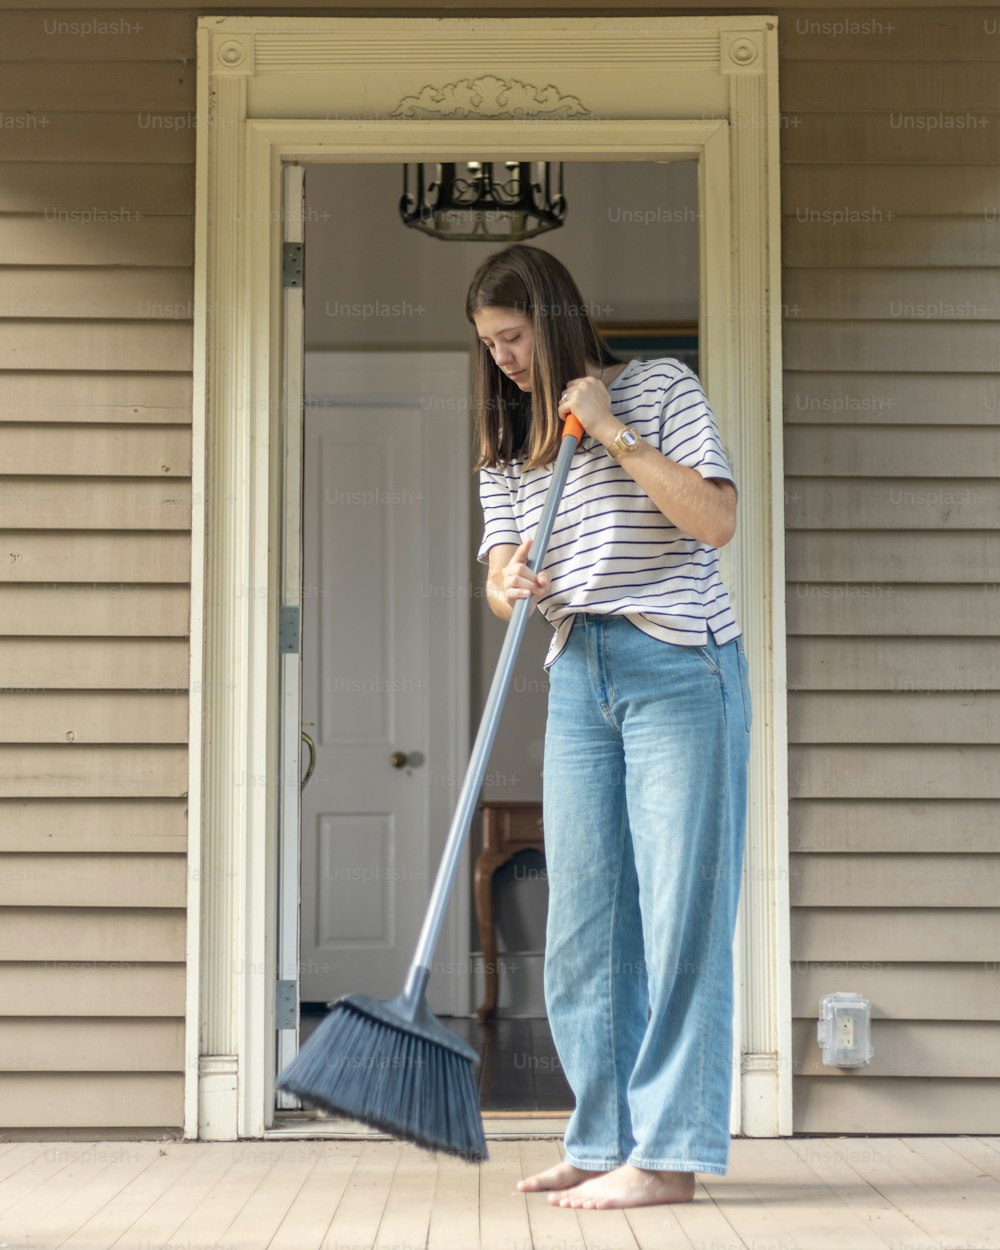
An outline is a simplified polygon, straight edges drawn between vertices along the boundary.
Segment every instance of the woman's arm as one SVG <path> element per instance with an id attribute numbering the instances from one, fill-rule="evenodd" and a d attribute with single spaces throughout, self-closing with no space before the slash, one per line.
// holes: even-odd
<path id="1" fill-rule="evenodd" d="M 621 456 L 619 463 L 640 486 L 665 517 L 682 532 L 711 547 L 721 548 L 733 538 L 736 528 L 737 496 L 732 483 L 726 480 L 706 478 L 693 469 L 679 464 L 663 454 L 645 440 L 641 440 L 636 449 Z M 606 447 L 624 424 L 614 419 L 615 423 L 608 436 L 595 435 Z"/>
<path id="2" fill-rule="evenodd" d="M 700 473 L 669 458 L 651 444 L 641 439 L 636 449 L 621 456 L 619 463 L 640 486 L 665 517 L 682 532 L 709 546 L 720 548 L 732 539 L 736 526 L 736 490 L 729 481 L 703 477 Z M 568 383 L 557 409 L 564 416 L 572 410 L 588 434 L 607 447 L 625 425 L 613 415 L 609 392 L 597 378 L 587 376 Z"/>

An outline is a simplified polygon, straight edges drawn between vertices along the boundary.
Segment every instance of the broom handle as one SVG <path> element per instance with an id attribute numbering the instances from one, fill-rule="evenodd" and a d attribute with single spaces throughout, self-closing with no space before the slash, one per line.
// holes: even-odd
<path id="1" fill-rule="evenodd" d="M 467 770 L 430 900 L 407 979 L 404 997 L 413 1000 L 422 996 L 456 872 L 463 843 L 470 827 L 475 806 L 482 784 L 533 599 L 529 596 L 517 600 L 512 613 Z M 564 426 L 559 452 L 527 564 L 535 572 L 543 562 L 572 459 L 584 430 L 574 414 L 568 414 Z"/>

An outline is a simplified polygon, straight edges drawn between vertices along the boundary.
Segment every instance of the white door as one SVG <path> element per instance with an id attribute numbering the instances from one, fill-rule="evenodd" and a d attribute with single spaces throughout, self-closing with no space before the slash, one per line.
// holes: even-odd
<path id="1" fill-rule="evenodd" d="M 315 742 L 315 769 L 301 793 L 301 902 L 300 1001 L 331 1001 L 342 994 L 360 992 L 387 999 L 400 992 L 422 921 L 468 753 L 469 445 L 467 430 L 467 359 L 463 353 L 307 353 L 303 439 L 302 728 Z M 432 1008 L 445 1014 L 468 1011 L 471 987 L 468 966 L 468 868 L 462 871 L 429 989 Z"/>

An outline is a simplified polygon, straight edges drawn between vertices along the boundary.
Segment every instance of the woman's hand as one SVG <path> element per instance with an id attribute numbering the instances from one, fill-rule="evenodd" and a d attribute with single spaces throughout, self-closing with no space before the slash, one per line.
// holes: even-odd
<path id="1" fill-rule="evenodd" d="M 502 619 L 509 620 L 517 599 L 530 597 L 532 601 L 528 613 L 533 611 L 537 601 L 550 586 L 550 576 L 543 572 L 534 573 L 526 563 L 533 539 L 528 537 L 517 549 L 505 544 L 491 549 L 491 564 L 487 587 L 487 593 L 491 610 Z"/>
<path id="2" fill-rule="evenodd" d="M 571 412 L 575 415 L 586 432 L 605 445 L 610 442 L 622 427 L 622 423 L 613 415 L 610 394 L 606 386 L 596 377 L 586 376 L 568 381 L 560 397 L 558 412 L 563 419 Z"/>

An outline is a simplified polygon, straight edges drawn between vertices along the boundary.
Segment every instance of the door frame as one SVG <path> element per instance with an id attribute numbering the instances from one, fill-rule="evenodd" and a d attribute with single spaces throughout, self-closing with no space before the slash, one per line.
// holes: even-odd
<path id="1" fill-rule="evenodd" d="M 741 509 L 738 539 L 723 550 L 723 568 L 747 642 L 755 712 L 743 895 L 737 939 L 737 1081 L 732 1128 L 752 1137 L 791 1134 L 791 1067 L 781 364 L 777 18 L 743 14 L 717 17 L 595 18 L 199 18 L 192 489 L 206 504 L 193 514 L 189 762 L 185 1136 L 207 1139 L 260 1138 L 274 1117 L 277 833 L 280 784 L 277 734 L 280 513 L 281 249 L 282 166 L 288 162 L 388 162 L 476 157 L 597 161 L 697 159 L 699 167 L 702 375 L 740 482 Z"/>

